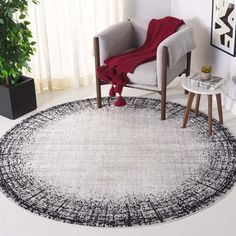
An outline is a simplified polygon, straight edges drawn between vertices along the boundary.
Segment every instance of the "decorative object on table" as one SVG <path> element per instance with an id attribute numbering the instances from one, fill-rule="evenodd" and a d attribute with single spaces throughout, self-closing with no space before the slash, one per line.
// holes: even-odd
<path id="1" fill-rule="evenodd" d="M 211 45 L 235 57 L 236 55 L 236 43 L 235 39 L 236 33 L 236 1 L 234 0 L 213 0 L 212 3 L 213 4 L 212 11 L 212 17 L 211 38 Z"/>
<path id="2" fill-rule="evenodd" d="M 202 72 L 202 79 L 207 80 L 209 80 L 211 77 L 212 67 L 210 66 L 203 66 L 201 70 Z"/>
<path id="3" fill-rule="evenodd" d="M 188 78 L 183 78 L 182 83 L 183 88 L 189 91 L 188 103 L 187 104 L 183 120 L 182 128 L 186 128 L 187 123 L 188 121 L 191 108 L 194 97 L 197 95 L 195 113 L 195 117 L 197 117 L 199 113 L 199 108 L 201 97 L 201 95 L 207 95 L 208 97 L 208 135 L 211 136 L 213 131 L 212 128 L 212 96 L 215 95 L 217 100 L 217 103 L 219 118 L 220 123 L 223 124 L 223 113 L 222 108 L 221 93 L 223 92 L 223 88 L 221 87 L 216 88 L 218 89 L 212 90 L 195 86 L 190 83 L 189 82 L 189 78 L 187 77 Z"/>
<path id="4" fill-rule="evenodd" d="M 52 219 L 75 224 L 105 227 L 119 227 L 154 224 L 166 222 L 191 215 L 206 208 L 223 198 L 234 185 L 236 178 L 236 138 L 217 121 L 213 120 L 214 127 L 217 131 L 213 138 L 207 138 L 207 116 L 201 113 L 194 120 L 190 119 L 190 127 L 184 130 L 180 129 L 179 124 L 183 118 L 184 106 L 174 103 L 167 102 L 167 110 L 168 122 L 161 122 L 156 119 L 160 117 L 161 101 L 154 99 L 125 97 L 128 106 L 118 109 L 113 106 L 114 99 L 108 98 L 102 98 L 103 109 L 96 109 L 96 99 L 91 99 L 72 102 L 56 106 L 32 116 L 20 123 L 0 139 L 0 187 L 5 195 L 27 210 Z"/>
<path id="5" fill-rule="evenodd" d="M 147 90 L 148 91 L 158 92 L 161 96 L 162 105 L 161 114 L 161 119 L 165 121 L 166 99 L 166 89 L 168 84 L 181 74 L 190 75 L 191 57 L 191 51 L 196 48 L 193 30 L 189 26 L 183 25 L 177 29 L 177 32 L 171 35 L 161 42 L 157 49 L 153 54 L 146 63 L 139 64 L 133 73 L 127 73 L 128 83 L 125 87 Z M 135 48 L 139 48 L 144 45 L 147 34 L 149 21 L 145 20 L 131 19 L 132 20 L 122 22 L 109 27 L 105 30 L 95 36 L 94 41 L 95 61 L 96 69 L 104 65 L 104 61 L 114 56 L 120 55 Z M 102 107 L 101 100 L 101 86 L 105 84 L 111 83 L 111 81 L 104 82 L 100 80 L 99 74 L 96 72 L 97 96 L 98 109 Z M 159 31 L 165 35 L 169 35 L 165 31 L 168 27 L 173 33 L 173 27 L 176 25 L 165 27 Z M 117 91 L 112 87 L 109 95 L 114 96 Z M 125 104 L 121 98 L 116 105 Z M 167 17 L 166 24 L 168 19 L 173 19 L 173 17 Z M 156 35 L 159 39 L 157 30 L 156 29 Z"/>
<path id="6" fill-rule="evenodd" d="M 195 73 L 189 77 L 188 78 L 190 81 L 191 85 L 198 87 L 207 89 L 211 90 L 215 90 L 224 84 L 224 79 L 221 77 L 213 75 L 207 81 L 206 79 L 202 77 L 202 73 Z"/>
<path id="7" fill-rule="evenodd" d="M 23 75 L 21 71 L 25 70 L 30 71 L 29 63 L 31 55 L 33 55 L 35 50 L 35 42 L 32 41 L 32 34 L 29 28 L 30 22 L 25 19 L 28 13 L 28 5 L 30 1 L 4 1 L 1 3 L 0 18 L 0 75 L 0 115 L 13 119 L 15 119 L 35 109 L 36 109 L 36 100 L 34 80 Z M 33 4 L 38 2 L 36 0 L 32 0 Z"/>

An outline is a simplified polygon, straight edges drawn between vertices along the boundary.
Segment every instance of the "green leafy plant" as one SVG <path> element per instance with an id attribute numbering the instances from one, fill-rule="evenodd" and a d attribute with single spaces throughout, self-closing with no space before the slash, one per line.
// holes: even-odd
<path id="1" fill-rule="evenodd" d="M 29 28 L 30 23 L 27 19 L 28 10 L 28 6 L 31 1 L 35 4 L 39 2 L 36 0 L 0 0 L 0 84 L 4 84 L 8 86 L 14 85 L 22 81 L 22 72 L 25 68 L 25 70 L 30 72 L 29 62 L 31 57 L 35 51 L 35 46 L 36 42 L 32 41 L 32 33 Z"/>
<path id="2" fill-rule="evenodd" d="M 212 71 L 212 67 L 207 65 L 206 65 L 202 67 L 201 71 L 204 73 L 211 73 Z"/>

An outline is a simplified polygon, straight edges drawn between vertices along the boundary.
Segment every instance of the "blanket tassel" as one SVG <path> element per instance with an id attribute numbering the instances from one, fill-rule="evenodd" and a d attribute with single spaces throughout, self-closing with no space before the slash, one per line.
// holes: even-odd
<path id="1" fill-rule="evenodd" d="M 117 107 L 125 106 L 126 104 L 126 102 L 122 96 L 120 95 L 115 102 L 114 105 Z"/>
<path id="2" fill-rule="evenodd" d="M 115 89 L 113 85 L 112 86 L 110 90 L 109 95 L 111 97 L 115 97 L 116 95 Z"/>

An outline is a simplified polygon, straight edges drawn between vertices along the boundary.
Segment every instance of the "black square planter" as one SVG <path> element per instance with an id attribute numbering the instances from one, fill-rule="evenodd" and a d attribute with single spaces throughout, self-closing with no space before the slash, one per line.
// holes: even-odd
<path id="1" fill-rule="evenodd" d="M 2 85 L 0 85 L 0 115 L 11 119 L 15 119 L 27 113 L 36 109 L 37 107 L 35 90 L 34 79 L 26 77 L 23 77 L 23 81 L 20 83 L 14 86 L 9 87 Z"/>

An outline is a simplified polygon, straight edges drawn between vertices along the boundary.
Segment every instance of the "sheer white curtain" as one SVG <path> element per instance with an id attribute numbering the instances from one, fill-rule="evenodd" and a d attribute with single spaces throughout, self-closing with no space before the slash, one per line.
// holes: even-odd
<path id="1" fill-rule="evenodd" d="M 30 6 L 29 18 L 31 22 L 31 28 L 34 38 L 37 43 L 37 53 L 33 56 L 31 65 L 32 69 L 32 76 L 35 78 L 37 91 L 40 92 L 47 90 L 61 89 L 71 86 L 77 87 L 86 85 L 90 83 L 94 80 L 93 36 L 98 32 L 109 25 L 120 21 L 124 19 L 125 5 L 126 0 L 41 0 L 39 5 L 34 6 Z"/>

